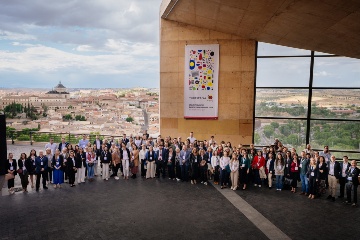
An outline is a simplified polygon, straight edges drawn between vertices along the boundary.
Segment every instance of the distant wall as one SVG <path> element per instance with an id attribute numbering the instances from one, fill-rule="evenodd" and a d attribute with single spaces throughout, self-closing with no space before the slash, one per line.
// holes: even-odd
<path id="1" fill-rule="evenodd" d="M 184 24 L 168 20 L 161 19 L 160 27 L 160 132 L 162 136 L 180 137 L 184 138 L 188 136 L 190 131 L 194 131 L 195 137 L 200 140 L 209 139 L 211 135 L 215 135 L 217 141 L 221 140 L 230 141 L 234 144 L 250 144 L 252 140 L 253 128 L 255 53 L 255 41 L 242 39 L 236 36 Z M 219 89 L 219 116 L 218 120 L 188 120 L 184 119 L 184 78 L 185 45 L 202 44 L 220 44 L 220 52 Z"/>

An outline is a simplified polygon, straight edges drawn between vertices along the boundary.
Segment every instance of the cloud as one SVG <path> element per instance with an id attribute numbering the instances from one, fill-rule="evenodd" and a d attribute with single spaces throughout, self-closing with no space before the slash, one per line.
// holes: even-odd
<path id="1" fill-rule="evenodd" d="M 128 80 L 130 85 L 140 86 L 143 79 L 152 78 L 147 84 L 158 86 L 159 75 L 158 71 L 159 65 L 159 7 L 162 0 L 85 0 L 64 0 L 58 1 L 36 0 L 29 1 L 15 0 L 1 0 L 0 5 L 0 77 L 2 86 L 14 86 L 15 82 L 28 86 L 35 84 L 42 86 L 49 81 L 58 80 L 62 78 L 71 79 L 71 83 L 77 83 L 81 86 L 84 82 L 98 86 L 98 82 L 94 83 L 97 77 L 118 82 Z M 91 83 L 86 80 L 91 79 Z"/>
<path id="2" fill-rule="evenodd" d="M 318 71 L 320 72 L 315 72 L 314 75 L 317 76 L 323 77 L 331 75 L 327 72 L 325 71 Z"/>

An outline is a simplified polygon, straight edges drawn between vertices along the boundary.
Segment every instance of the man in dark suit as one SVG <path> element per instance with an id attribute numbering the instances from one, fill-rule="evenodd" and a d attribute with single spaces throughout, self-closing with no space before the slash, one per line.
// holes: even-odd
<path id="1" fill-rule="evenodd" d="M 129 139 L 127 139 L 126 134 L 123 134 L 122 142 L 125 143 L 126 147 L 127 145 L 127 144 L 129 141 Z"/>
<path id="2" fill-rule="evenodd" d="M 327 199 L 332 199 L 330 200 L 335 201 L 336 188 L 338 180 L 340 176 L 340 165 L 336 160 L 335 162 L 336 157 L 333 155 L 329 158 L 331 159 L 328 164 L 328 179 L 329 191 L 329 195 Z"/>
<path id="3" fill-rule="evenodd" d="M 354 195 L 353 196 L 353 201 L 352 206 L 355 207 L 357 206 L 357 188 L 359 184 L 359 178 L 358 180 L 359 174 L 359 168 L 357 168 L 357 164 L 356 160 L 352 160 L 351 163 L 351 165 L 346 172 L 347 176 L 346 191 L 347 195 L 347 199 L 346 203 L 349 204 L 351 204 L 351 191 L 353 190 Z"/>
<path id="4" fill-rule="evenodd" d="M 100 140 L 98 135 L 96 135 L 96 138 L 93 143 L 96 147 L 96 159 L 98 159 L 100 157 L 101 153 L 102 146 L 103 142 L 101 139 Z"/>
<path id="5" fill-rule="evenodd" d="M 62 138 L 61 143 L 59 143 L 58 148 L 62 154 L 63 147 L 64 148 L 66 148 L 67 147 L 69 143 L 65 141 L 65 138 Z"/>
<path id="6" fill-rule="evenodd" d="M 165 177 L 165 173 L 166 163 L 168 159 L 168 149 L 164 149 L 163 146 L 164 145 L 159 145 L 159 149 L 156 153 L 156 154 L 158 157 L 156 164 L 156 177 L 159 178 L 160 176 L 160 171 L 162 171 L 162 175 L 164 179 Z"/>
<path id="7" fill-rule="evenodd" d="M 40 183 L 40 178 L 42 177 L 43 188 L 46 189 L 48 189 L 46 185 L 46 176 L 48 165 L 48 158 L 45 156 L 44 155 L 42 150 L 39 151 L 39 156 L 35 158 L 35 169 L 37 177 L 36 182 L 36 191 L 39 191 Z"/>
<path id="8" fill-rule="evenodd" d="M 340 195 L 337 197 L 342 198 L 344 197 L 345 187 L 346 182 L 347 178 L 346 179 L 347 175 L 346 172 L 351 165 L 348 161 L 348 157 L 346 156 L 344 156 L 343 159 L 343 163 L 340 163 L 340 174 L 339 178 L 340 190 Z"/>

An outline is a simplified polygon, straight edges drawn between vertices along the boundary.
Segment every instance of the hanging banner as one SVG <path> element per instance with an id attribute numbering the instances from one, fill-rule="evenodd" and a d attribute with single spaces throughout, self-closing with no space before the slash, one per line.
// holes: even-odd
<path id="1" fill-rule="evenodd" d="M 185 48 L 185 62 L 184 97 L 184 118 L 191 119 L 218 119 L 218 84 L 219 62 L 219 44 L 213 44 L 211 45 L 187 45 Z"/>

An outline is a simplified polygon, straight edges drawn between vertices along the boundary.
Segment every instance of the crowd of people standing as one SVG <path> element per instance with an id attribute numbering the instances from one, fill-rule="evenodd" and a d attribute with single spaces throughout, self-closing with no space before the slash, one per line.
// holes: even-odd
<path id="1" fill-rule="evenodd" d="M 240 144 L 236 147 L 229 142 L 216 142 L 212 135 L 211 140 L 197 141 L 192 132 L 183 142 L 181 138 L 160 137 L 153 139 L 146 132 L 141 136 L 127 137 L 125 133 L 120 141 L 113 138 L 103 140 L 97 135 L 94 141 L 90 142 L 86 135 L 74 147 L 63 138 L 59 144 L 54 143 L 53 138 L 45 145 L 45 149 L 36 152 L 33 148 L 28 155 L 22 152 L 17 162 L 14 158 L 13 154 L 9 152 L 7 177 L 9 193 L 14 194 L 14 178 L 18 174 L 21 180 L 23 192 L 28 192 L 28 185 L 39 191 L 41 181 L 43 189 L 48 189 L 47 185 L 52 184 L 54 188 L 60 188 L 65 181 L 72 187 L 86 182 L 92 182 L 96 176 L 100 175 L 105 182 L 113 177 L 116 181 L 121 177 L 125 180 L 137 178 L 139 171 L 141 177 L 145 179 L 164 178 L 180 182 L 200 183 L 207 186 L 210 179 L 222 189 L 229 188 L 233 190 L 241 189 L 246 190 L 251 182 L 255 188 L 265 186 L 272 190 L 274 184 L 277 192 L 289 188 L 293 194 L 297 192 L 298 182 L 302 182 L 300 194 L 312 199 L 319 197 L 329 190 L 328 199 L 334 201 L 338 183 L 340 187 L 340 194 L 337 198 L 344 198 L 346 193 L 345 203 L 357 206 L 357 191 L 359 171 L 355 160 L 349 161 L 346 155 L 340 164 L 330 152 L 327 145 L 322 152 L 313 151 L 309 144 L 299 155 L 294 148 L 290 150 L 277 139 L 271 146 L 256 149 L 253 144 L 246 148 Z"/>

